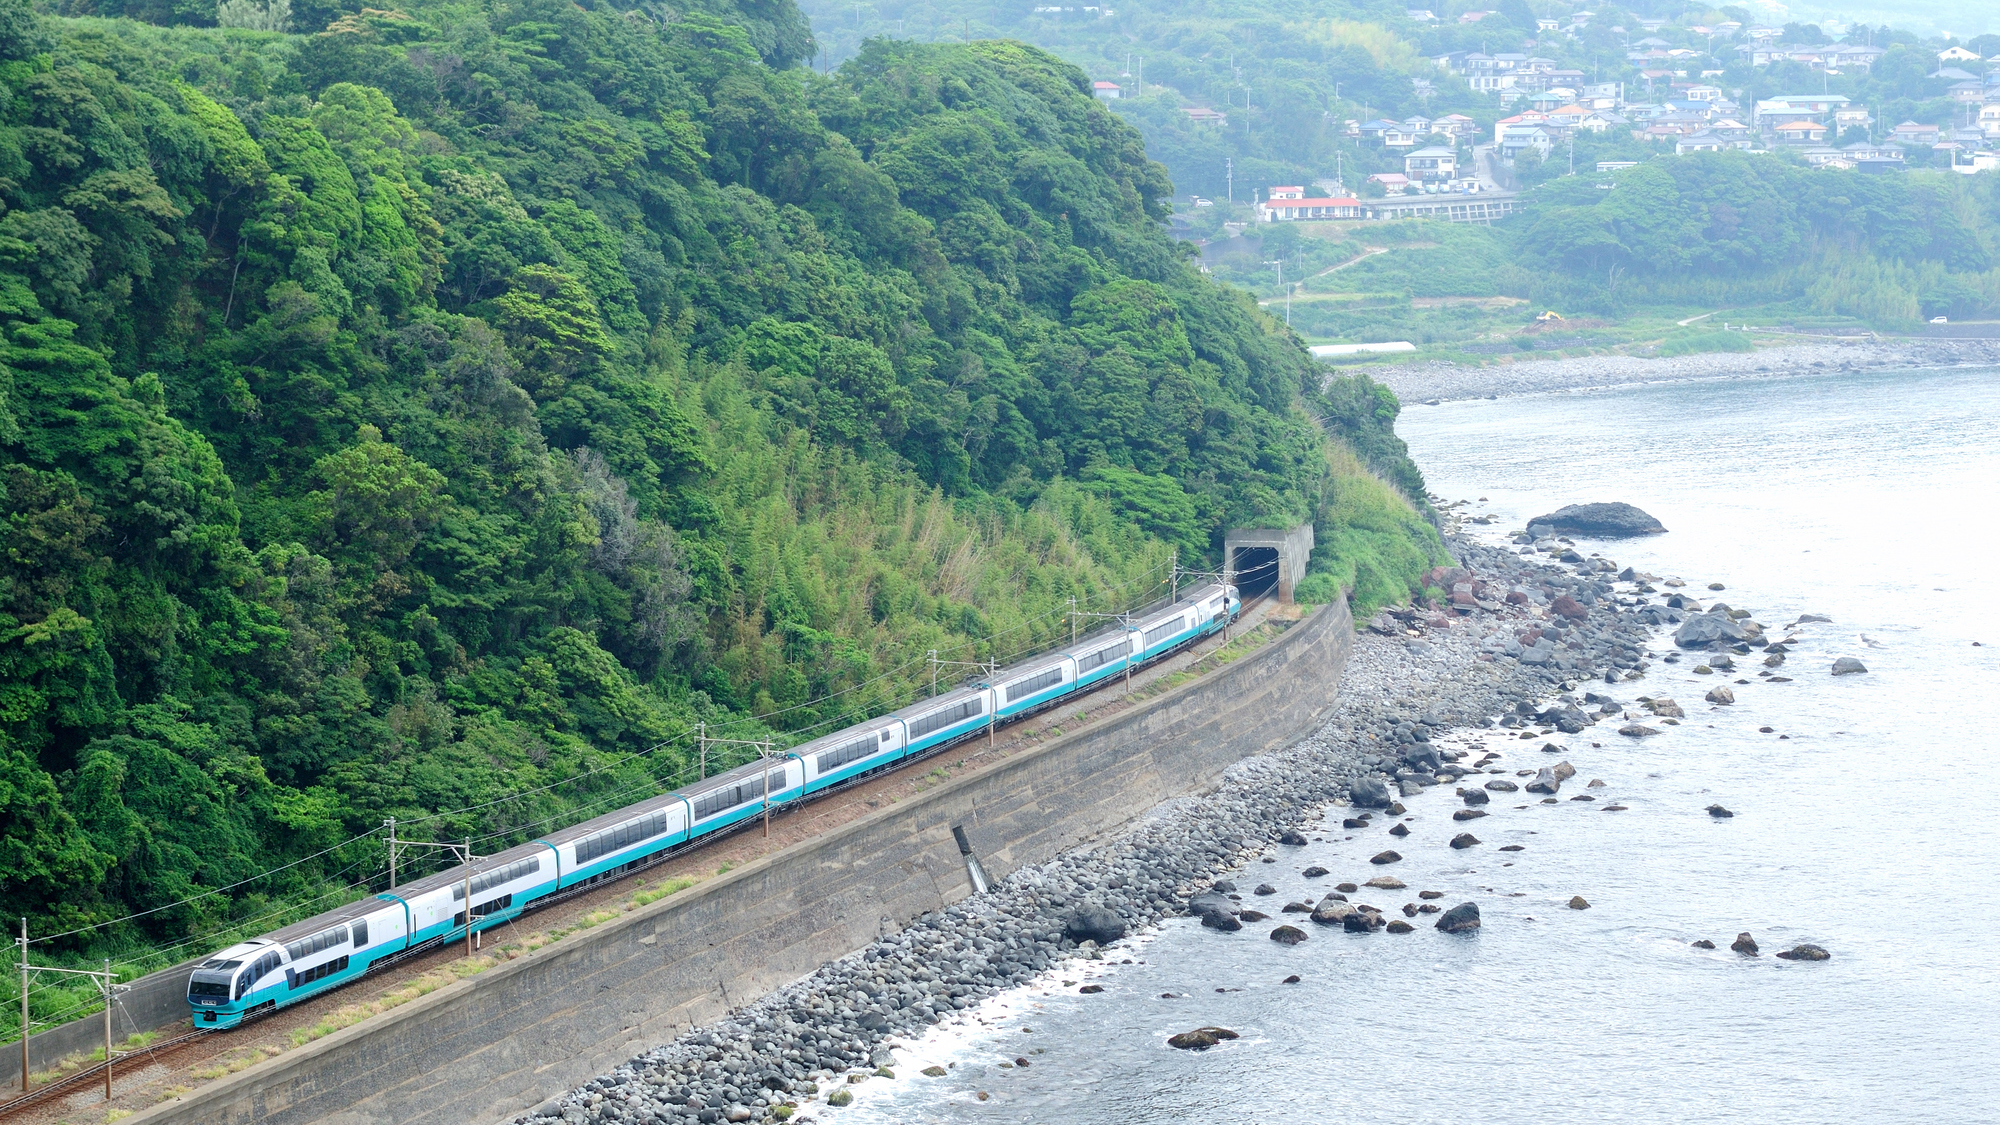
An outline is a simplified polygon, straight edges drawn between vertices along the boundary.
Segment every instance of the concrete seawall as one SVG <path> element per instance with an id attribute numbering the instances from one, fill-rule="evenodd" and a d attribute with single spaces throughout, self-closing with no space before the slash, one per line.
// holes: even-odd
<path id="1" fill-rule="evenodd" d="M 1316 611 L 1263 647 L 1210 674 L 1109 718 L 710 880 L 127 1119 L 133 1125 L 227 1122 L 460 1125 L 503 1121 L 691 1027 L 706 1023 L 971 892 L 952 829 L 962 826 L 986 869 L 997 879 L 1119 827 L 1165 799 L 1206 788 L 1237 760 L 1288 745 L 1311 731 L 1332 707 L 1354 634 L 1344 603 Z"/>

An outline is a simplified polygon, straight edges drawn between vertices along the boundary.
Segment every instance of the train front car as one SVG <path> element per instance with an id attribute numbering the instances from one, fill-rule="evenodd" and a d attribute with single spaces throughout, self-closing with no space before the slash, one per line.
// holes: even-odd
<path id="1" fill-rule="evenodd" d="M 262 997 L 251 998 L 260 979 L 282 959 L 275 944 L 263 938 L 228 947 L 197 966 L 191 975 L 187 994 L 194 1026 L 205 1029 L 231 1028 L 241 1022 L 246 1011 L 263 1003 Z"/>

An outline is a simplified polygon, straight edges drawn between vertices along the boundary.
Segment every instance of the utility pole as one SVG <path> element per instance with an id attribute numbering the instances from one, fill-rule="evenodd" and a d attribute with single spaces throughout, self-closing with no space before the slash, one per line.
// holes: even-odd
<path id="1" fill-rule="evenodd" d="M 1229 203 L 1233 205 L 1233 158 L 1225 157 L 1227 192 L 1227 198 Z"/>
<path id="2" fill-rule="evenodd" d="M 705 733 L 705 720 L 697 723 L 698 737 L 698 780 L 705 779 L 706 773 L 706 749 L 707 741 Z"/>
<path id="3" fill-rule="evenodd" d="M 465 954 L 469 958 L 473 952 L 473 907 L 471 889 L 471 869 L 472 863 L 469 836 L 464 840 L 464 898 L 466 915 L 465 946 Z"/>
<path id="4" fill-rule="evenodd" d="M 397 885 L 397 854 L 396 821 L 394 817 L 388 817 L 384 822 L 387 832 L 389 890 L 394 890 Z"/>
<path id="5" fill-rule="evenodd" d="M 1069 599 L 1070 644 L 1074 644 L 1077 638 L 1077 598 L 1072 595 Z"/>
<path id="6" fill-rule="evenodd" d="M 19 953 L 21 1017 L 20 1021 L 21 1079 L 23 1095 L 29 1091 L 30 1077 L 29 1045 L 30 1031 L 29 990 L 30 978 L 28 956 L 29 944 L 27 918 L 21 917 L 21 934 L 17 941 Z"/>

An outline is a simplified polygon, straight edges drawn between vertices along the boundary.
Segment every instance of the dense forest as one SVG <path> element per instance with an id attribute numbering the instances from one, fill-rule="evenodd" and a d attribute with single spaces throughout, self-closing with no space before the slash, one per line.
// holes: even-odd
<path id="1" fill-rule="evenodd" d="M 493 849 L 685 777 L 692 729 L 792 742 L 911 698 L 927 680 L 925 655 L 998 660 L 1064 636 L 1068 603 L 1111 612 L 1164 593 L 1173 574 L 1212 565 L 1225 527 L 1318 522 L 1313 591 L 1374 603 L 1405 596 L 1442 549 L 1420 512 L 1422 483 L 1393 433 L 1396 400 L 1370 383 L 1321 380 L 1299 341 L 1242 295 L 1201 276 L 1164 231 L 1169 179 L 1075 68 L 1019 43 L 875 44 L 830 75 L 812 71 L 809 28 L 787 0 L 720 0 L 685 11 L 566 0 L 425 0 L 382 11 L 308 4 L 128 5 L 57 17 L 0 0 L 0 915 L 27 917 L 43 955 L 169 956 L 351 893 L 380 871 L 382 818 Z"/>

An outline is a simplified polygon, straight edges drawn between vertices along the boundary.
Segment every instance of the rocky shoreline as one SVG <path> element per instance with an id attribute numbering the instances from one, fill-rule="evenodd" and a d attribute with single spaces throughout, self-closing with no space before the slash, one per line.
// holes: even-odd
<path id="1" fill-rule="evenodd" d="M 2000 340 L 1943 338 L 1915 340 L 1849 340 L 1782 345 L 1745 353 L 1709 353 L 1663 358 L 1609 355 L 1470 366 L 1443 362 L 1362 368 L 1357 369 L 1391 388 L 1405 404 L 1593 389 L 1637 384 L 1806 375 L 1874 368 L 1927 368 L 2000 364 Z"/>
<path id="2" fill-rule="evenodd" d="M 1618 682 L 1644 668 L 1647 639 L 1665 619 L 1619 584 L 1616 563 L 1547 540 L 1525 555 L 1464 540 L 1451 544 L 1464 566 L 1430 576 L 1451 595 L 1447 604 L 1378 614 L 1357 641 L 1334 714 L 1320 730 L 1287 751 L 1238 763 L 1212 793 L 1173 801 L 1095 847 L 1015 872 L 984 894 L 927 916 L 706 1028 L 661 1046 L 517 1119 L 649 1125 L 825 1118 L 852 1099 L 847 1087 L 888 1071 L 895 1043 L 1074 958 L 1102 960 L 1115 940 L 1175 916 L 1204 913 L 1232 919 L 1218 876 L 1305 841 L 1296 831 L 1337 802 L 1397 809 L 1397 799 L 1458 778 L 1455 752 L 1431 747 L 1431 734 L 1459 727 L 1557 727 L 1591 724 L 1575 695 L 1584 680 Z M 1469 928 L 1460 909 L 1442 929 Z M 1381 918 L 1357 918 L 1362 927 L 1380 928 Z"/>

